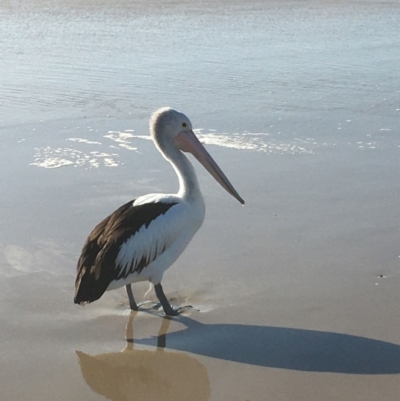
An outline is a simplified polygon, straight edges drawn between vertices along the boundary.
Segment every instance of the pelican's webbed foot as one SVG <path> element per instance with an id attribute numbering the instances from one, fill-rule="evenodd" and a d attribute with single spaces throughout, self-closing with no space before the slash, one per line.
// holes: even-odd
<path id="1" fill-rule="evenodd" d="M 154 285 L 154 287 L 156 295 L 160 302 L 163 308 L 166 315 L 171 316 L 175 316 L 179 315 L 182 308 L 175 309 L 171 306 L 164 293 L 164 292 L 160 282 L 159 284 Z"/>

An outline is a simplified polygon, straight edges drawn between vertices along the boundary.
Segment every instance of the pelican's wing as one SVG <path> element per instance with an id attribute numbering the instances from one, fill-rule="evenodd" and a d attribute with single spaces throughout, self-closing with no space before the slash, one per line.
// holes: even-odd
<path id="1" fill-rule="evenodd" d="M 175 215 L 180 213 L 180 205 L 176 202 L 153 202 L 133 206 L 134 201 L 130 201 L 118 209 L 96 226 L 85 242 L 77 267 L 77 276 L 75 284 L 75 303 L 82 304 L 97 300 L 106 290 L 109 284 L 114 280 L 122 279 L 135 272 L 140 273 L 143 269 L 172 244 L 182 229 L 178 225 L 171 222 L 176 220 L 163 215 Z"/>

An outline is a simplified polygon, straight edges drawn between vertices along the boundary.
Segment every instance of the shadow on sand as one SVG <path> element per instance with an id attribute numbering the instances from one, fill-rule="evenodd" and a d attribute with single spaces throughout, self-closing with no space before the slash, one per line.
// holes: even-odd
<path id="1" fill-rule="evenodd" d="M 328 372 L 354 374 L 400 374 L 400 345 L 358 336 L 329 332 L 279 327 L 232 324 L 203 324 L 182 315 L 176 319 L 187 327 L 182 330 L 168 334 L 166 343 L 168 348 L 221 359 L 260 366 L 312 372 Z M 139 344 L 154 345 L 154 339 L 134 340 Z"/>

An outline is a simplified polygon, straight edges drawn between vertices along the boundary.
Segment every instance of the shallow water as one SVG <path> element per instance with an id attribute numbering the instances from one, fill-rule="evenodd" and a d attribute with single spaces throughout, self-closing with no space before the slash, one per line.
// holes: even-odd
<path id="1" fill-rule="evenodd" d="M 278 117 L 301 114 L 310 117 L 330 111 L 341 113 L 391 118 L 400 115 L 398 78 L 400 61 L 398 46 L 399 40 L 400 7 L 398 2 L 358 1 L 350 5 L 345 2 L 209 2 L 200 6 L 195 2 L 164 2 L 163 8 L 151 2 L 73 2 L 56 2 L 34 1 L 23 7 L 11 1 L 9 7 L 1 4 L 2 35 L 1 86 L 3 111 L 2 126 L 51 119 L 78 117 L 140 118 L 146 120 L 150 111 L 162 105 L 171 105 L 195 117 L 201 127 L 231 130 L 265 130 Z M 336 124 L 345 123 L 338 118 Z"/>
<path id="2" fill-rule="evenodd" d="M 142 399 L 157 399 L 169 389 L 172 400 L 194 392 L 199 400 L 334 400 L 339 399 L 393 400 L 399 392 L 397 356 L 400 342 L 398 327 L 399 244 L 400 98 L 400 3 L 379 1 L 302 1 L 213 1 L 205 3 L 186 1 L 148 2 L 42 1 L 23 4 L 12 1 L 1 2 L 0 120 L 0 184 L 3 195 L 0 199 L 0 348 L 1 352 L 0 399 L 101 399 L 126 400 L 140 390 Z M 173 304 L 195 306 L 166 326 L 161 312 L 139 313 L 132 324 L 124 291 L 110 292 L 97 302 L 82 309 L 72 304 L 75 264 L 85 237 L 98 221 L 128 199 L 149 192 L 176 191 L 176 179 L 147 136 L 148 117 L 153 110 L 167 104 L 188 114 L 200 137 L 247 203 L 242 208 L 196 165 L 207 206 L 206 222 L 185 253 L 165 275 L 164 287 Z M 138 301 L 154 302 L 154 293 L 145 297 L 146 284 L 134 287 Z M 190 370 L 197 373 L 198 381 L 182 380 Z M 175 367 L 166 375 L 164 364 Z M 351 357 L 333 359 L 340 352 Z"/>

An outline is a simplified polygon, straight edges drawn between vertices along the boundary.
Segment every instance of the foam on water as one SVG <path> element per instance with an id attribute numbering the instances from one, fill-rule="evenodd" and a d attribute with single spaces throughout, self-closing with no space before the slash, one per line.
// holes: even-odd
<path id="1" fill-rule="evenodd" d="M 76 147 L 54 147 L 48 146 L 35 148 L 34 162 L 29 165 L 50 169 L 68 166 L 88 168 L 117 167 L 124 164 L 124 158 L 123 151 L 140 151 L 140 140 L 151 141 L 150 135 L 140 135 L 134 134 L 134 129 L 124 131 L 109 131 L 104 137 L 107 141 L 101 142 L 86 138 L 71 137 L 66 140 L 73 143 Z M 281 132 L 276 133 L 258 132 L 247 132 L 221 133 L 209 128 L 206 133 L 202 127 L 194 130 L 200 141 L 205 145 L 211 145 L 241 151 L 263 152 L 269 155 L 310 155 L 315 154 L 323 148 L 330 148 L 336 146 L 336 142 L 318 141 L 312 137 L 305 138 L 281 136 Z M 344 146 L 360 149 L 376 149 L 382 146 L 378 138 L 373 138 L 369 133 L 366 139 L 343 142 Z M 390 129 L 384 128 L 379 131 L 390 132 Z M 88 150 L 88 144 L 92 148 L 97 148 L 97 150 Z"/>
<path id="2" fill-rule="evenodd" d="M 219 133 L 214 130 L 208 133 L 201 133 L 201 129 L 197 130 L 198 137 L 203 144 L 213 145 L 241 150 L 254 151 L 262 152 L 272 154 L 296 154 L 301 153 L 306 154 L 310 154 L 314 153 L 313 149 L 317 144 L 313 139 L 307 140 L 294 139 L 290 141 L 285 141 L 274 138 L 268 133 L 254 133 L 248 132 L 227 134 L 229 133 Z"/>
<path id="3" fill-rule="evenodd" d="M 84 151 L 71 148 L 61 148 L 63 147 L 53 148 L 47 145 L 46 147 L 36 148 L 35 147 L 34 162 L 29 165 L 50 169 L 58 168 L 67 166 L 88 168 L 111 167 L 116 167 L 123 163 L 116 159 L 120 156 L 115 153 L 108 153 L 96 151 L 84 152 Z"/>
<path id="4" fill-rule="evenodd" d="M 138 151 L 140 144 L 133 145 L 133 140 L 151 140 L 150 135 L 136 135 L 131 132 L 123 131 L 110 131 L 103 137 L 113 142 L 103 143 L 85 138 L 79 138 L 75 137 L 66 139 L 75 144 L 77 148 L 69 147 L 54 147 L 48 146 L 35 148 L 34 162 L 29 165 L 43 168 L 52 169 L 68 166 L 75 167 L 93 168 L 108 167 L 117 167 L 123 164 L 121 160 L 121 154 L 117 152 L 123 149 L 131 151 Z M 289 141 L 281 140 L 274 138 L 269 133 L 252 133 L 248 132 L 240 133 L 219 133 L 214 130 L 203 134 L 202 129 L 196 129 L 196 133 L 201 142 L 206 145 L 212 145 L 244 151 L 254 151 L 280 155 L 287 154 L 313 154 L 318 147 L 329 145 L 327 144 L 318 144 L 314 139 L 310 138 L 304 139 L 294 138 Z M 96 147 L 100 150 L 87 150 L 87 146 Z M 109 150 L 105 151 L 105 149 L 112 149 L 111 154 Z"/>
<path id="5" fill-rule="evenodd" d="M 130 132 L 124 131 L 126 132 L 114 131 L 109 131 L 107 135 L 103 136 L 106 138 L 110 139 L 116 143 L 119 147 L 128 149 L 129 150 L 137 150 L 137 147 L 135 147 L 131 145 L 132 141 L 131 139 L 135 137 L 131 132 L 134 130 L 129 130 Z"/>

